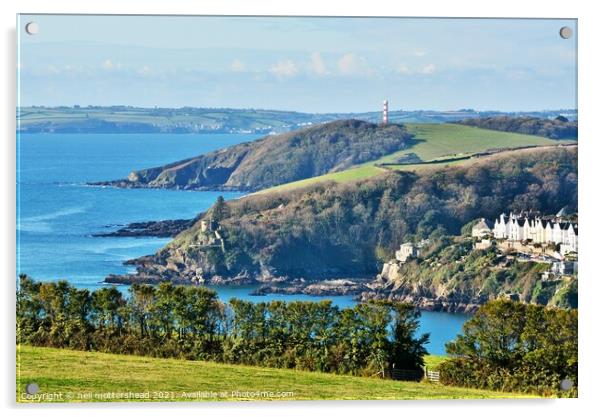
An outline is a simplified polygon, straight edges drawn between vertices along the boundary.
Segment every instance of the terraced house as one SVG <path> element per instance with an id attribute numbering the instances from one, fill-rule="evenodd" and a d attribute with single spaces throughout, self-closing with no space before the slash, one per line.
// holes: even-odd
<path id="1" fill-rule="evenodd" d="M 554 216 L 543 217 L 537 214 L 530 212 L 524 212 L 516 214 L 511 212 L 508 216 L 504 212 L 496 220 L 492 230 L 493 236 L 497 239 L 506 239 L 512 241 L 531 241 L 532 243 L 547 244 L 555 244 L 560 245 L 560 254 L 565 254 L 578 251 L 578 225 L 576 221 L 567 219 L 566 214 L 562 211 Z"/>

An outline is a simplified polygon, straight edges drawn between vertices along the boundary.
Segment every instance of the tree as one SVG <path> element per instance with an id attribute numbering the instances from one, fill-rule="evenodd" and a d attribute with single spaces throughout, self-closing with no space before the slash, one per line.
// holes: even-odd
<path id="1" fill-rule="evenodd" d="M 416 338 L 416 333 L 419 327 L 420 311 L 416 309 L 413 305 L 405 303 L 392 303 L 391 307 L 393 315 L 393 322 L 391 354 L 391 362 L 396 369 L 419 370 L 424 366 L 424 356 L 428 353 L 425 345 L 429 343 L 430 334 L 426 333 Z"/>
<path id="2" fill-rule="evenodd" d="M 447 384 L 510 391 L 521 391 L 568 396 L 576 396 L 578 356 L 577 310 L 566 310 L 526 304 L 505 300 L 492 301 L 481 307 L 473 317 L 465 323 L 462 335 L 446 345 L 447 352 L 454 357 L 440 365 L 441 381 Z M 568 392 L 561 391 L 560 382 L 564 379 L 571 379 L 576 386 Z"/>
<path id="3" fill-rule="evenodd" d="M 229 210 L 227 205 L 223 196 L 219 195 L 214 205 L 211 210 L 212 216 L 212 220 L 218 223 L 229 216 Z"/>
<path id="4" fill-rule="evenodd" d="M 37 329 L 40 327 L 42 318 L 42 306 L 38 296 L 40 289 L 40 283 L 36 282 L 26 275 L 22 273 L 19 277 L 19 283 L 16 301 L 16 321 L 17 329 L 16 333 L 17 339 L 17 343 L 26 342 L 31 342 Z"/>
<path id="5" fill-rule="evenodd" d="M 135 284 L 130 287 L 131 298 L 128 304 L 128 308 L 132 321 L 138 325 L 139 336 L 143 338 L 151 335 L 150 331 L 152 330 L 149 326 L 149 322 L 152 322 L 151 317 L 154 301 L 155 303 L 155 288 L 150 285 L 143 285 Z"/>
<path id="6" fill-rule="evenodd" d="M 515 363 L 522 351 L 521 336 L 525 323 L 525 305 L 502 300 L 495 302 L 490 302 L 480 308 L 471 319 L 464 324 L 462 335 L 458 336 L 456 340 L 448 343 L 446 347 L 447 352 L 452 355 L 465 356 L 479 360 L 484 360 L 496 366 L 504 367 Z"/>

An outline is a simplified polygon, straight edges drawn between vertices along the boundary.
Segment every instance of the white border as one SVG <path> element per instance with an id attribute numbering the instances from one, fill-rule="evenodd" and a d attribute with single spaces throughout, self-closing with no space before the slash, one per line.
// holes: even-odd
<path id="1" fill-rule="evenodd" d="M 261 0 L 186 1 L 182 0 L 100 0 L 87 2 L 68 0 L 20 0 L 20 2 L 2 1 L 2 92 L 1 111 L 3 135 L 2 140 L 2 232 L 1 248 L 4 284 L 2 288 L 5 336 L 2 345 L 2 373 L 1 381 L 2 405 L 9 414 L 61 416 L 86 414 L 92 416 L 118 412 L 125 408 L 130 415 L 163 416 L 173 407 L 179 415 L 223 415 L 300 416 L 308 413 L 326 415 L 341 411 L 353 416 L 364 415 L 374 407 L 378 413 L 393 414 L 474 415 L 500 416 L 529 414 L 562 415 L 585 415 L 597 405 L 601 357 L 600 314 L 596 307 L 602 304 L 600 249 L 602 245 L 598 237 L 602 235 L 602 193 L 600 168 L 602 159 L 601 106 L 599 42 L 601 38 L 602 17 L 595 7 L 596 2 L 548 0 L 544 2 L 528 2 L 524 0 L 509 0 L 494 2 L 462 0 L 442 1 L 425 0 L 404 3 L 384 0 L 357 1 L 353 0 L 298 0 L 294 2 Z M 579 19 L 579 119 L 580 125 L 579 168 L 580 242 L 580 398 L 576 400 L 400 401 L 252 403 L 212 404 L 163 404 L 49 405 L 38 407 L 15 405 L 14 334 L 15 210 L 15 93 L 16 82 L 15 49 L 16 41 L 15 22 L 17 13 L 186 14 L 384 16 L 494 17 L 547 17 Z"/>

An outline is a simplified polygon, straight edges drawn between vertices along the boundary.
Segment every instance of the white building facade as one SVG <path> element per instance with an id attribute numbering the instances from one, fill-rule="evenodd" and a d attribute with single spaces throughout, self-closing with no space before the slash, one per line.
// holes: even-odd
<path id="1" fill-rule="evenodd" d="M 578 251 L 578 227 L 577 223 L 563 220 L 562 218 L 546 219 L 526 213 L 517 214 L 511 213 L 509 215 L 501 214 L 493 226 L 493 234 L 496 239 L 504 239 L 512 241 L 523 241 L 528 240 L 533 243 L 546 244 L 560 244 L 562 255 Z"/>
<path id="2" fill-rule="evenodd" d="M 399 262 L 404 263 L 410 258 L 419 256 L 419 250 L 414 244 L 410 243 L 405 243 L 400 245 L 400 249 L 397 251 L 395 253 L 396 258 Z"/>

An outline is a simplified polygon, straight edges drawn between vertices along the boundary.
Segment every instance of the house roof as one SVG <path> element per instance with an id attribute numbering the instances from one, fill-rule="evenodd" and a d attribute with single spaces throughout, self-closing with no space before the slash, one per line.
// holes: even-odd
<path id="1" fill-rule="evenodd" d="M 566 206 L 564 206 L 556 213 L 556 217 L 564 217 L 568 215 L 568 207 Z"/>
<path id="2" fill-rule="evenodd" d="M 482 230 L 491 230 L 491 223 L 487 220 L 483 218 L 481 218 L 473 227 L 473 229 Z"/>

